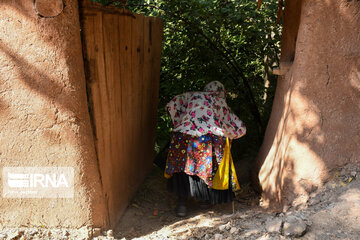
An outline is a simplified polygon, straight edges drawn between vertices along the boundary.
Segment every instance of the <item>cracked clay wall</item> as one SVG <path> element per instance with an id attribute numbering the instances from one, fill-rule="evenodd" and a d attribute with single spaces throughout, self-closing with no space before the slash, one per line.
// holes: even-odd
<path id="1" fill-rule="evenodd" d="M 286 1 L 285 12 L 283 44 L 282 61 L 293 61 L 289 71 L 283 76 L 279 77 L 273 108 L 263 144 L 257 158 L 258 179 L 263 191 L 263 205 L 267 207 L 283 207 L 289 204 L 300 205 L 307 201 L 309 192 L 313 191 L 331 176 L 331 170 L 349 163 L 360 165 L 360 44 L 360 2 L 344 0 L 310 0 L 298 1 Z M 299 24 L 296 23 L 296 13 L 300 13 Z M 288 55 L 292 48 L 295 52 L 294 56 Z"/>
<path id="2" fill-rule="evenodd" d="M 74 198 L 7 198 L 2 195 L 0 199 L 0 224 L 7 227 L 16 226 L 78 227 L 87 225 L 100 226 L 106 226 L 108 222 L 100 181 L 91 126 L 87 106 L 83 62 L 81 50 L 80 30 L 77 1 L 68 0 L 52 1 L 50 8 L 43 4 L 51 1 L 16 0 L 1 0 L 0 5 L 0 168 L 9 167 L 70 167 L 74 169 Z"/>

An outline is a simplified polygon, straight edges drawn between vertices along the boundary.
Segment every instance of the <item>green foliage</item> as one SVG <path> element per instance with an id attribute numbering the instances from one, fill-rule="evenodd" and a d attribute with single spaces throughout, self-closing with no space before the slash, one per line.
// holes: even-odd
<path id="1" fill-rule="evenodd" d="M 157 152 L 161 151 L 169 139 L 171 131 L 171 122 L 164 109 L 165 104 L 174 96 L 187 91 L 202 90 L 203 86 L 210 81 L 217 80 L 224 84 L 228 93 L 227 102 L 232 109 L 246 124 L 248 131 L 246 136 L 233 142 L 233 154 L 235 160 L 246 157 L 254 157 L 260 145 L 271 109 L 277 79 L 269 73 L 269 69 L 278 64 L 278 60 L 281 26 L 276 24 L 277 1 L 263 1 L 261 11 L 257 11 L 257 4 L 255 0 L 135 0 L 129 0 L 127 8 L 134 12 L 160 17 L 164 20 L 164 30 L 161 68 L 160 91 L 156 147 Z M 104 4 L 122 5 L 117 1 L 100 0 Z"/>

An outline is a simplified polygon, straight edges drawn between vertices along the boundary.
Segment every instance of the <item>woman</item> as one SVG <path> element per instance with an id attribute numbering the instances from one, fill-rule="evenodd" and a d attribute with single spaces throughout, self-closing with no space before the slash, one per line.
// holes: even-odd
<path id="1" fill-rule="evenodd" d="M 219 81 L 213 81 L 206 85 L 203 92 L 189 92 L 176 96 L 167 104 L 166 108 L 172 120 L 174 126 L 166 164 L 165 175 L 168 179 L 168 190 L 178 196 L 178 205 L 176 211 L 178 216 L 186 216 L 186 200 L 191 196 L 203 203 L 219 204 L 220 203 L 231 202 L 234 196 L 233 190 L 238 188 L 235 172 L 233 166 L 228 183 L 226 189 L 215 187 L 219 185 L 217 171 L 221 165 L 224 156 L 224 152 L 229 144 L 227 139 L 239 138 L 246 133 L 246 129 L 243 123 L 230 109 L 226 103 L 226 94 L 224 86 Z"/>

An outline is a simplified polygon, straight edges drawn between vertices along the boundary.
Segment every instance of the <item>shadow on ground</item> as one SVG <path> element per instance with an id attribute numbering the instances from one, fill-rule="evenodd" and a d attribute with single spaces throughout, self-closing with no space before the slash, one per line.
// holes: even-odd
<path id="1" fill-rule="evenodd" d="M 176 198 L 166 191 L 166 180 L 163 176 L 163 172 L 158 167 L 154 165 L 152 172 L 144 182 L 138 191 L 135 197 L 130 203 L 116 229 L 115 228 L 116 237 L 130 239 L 143 237 L 149 234 L 153 234 L 158 231 L 163 235 L 171 236 L 180 234 L 185 236 L 189 235 L 193 236 L 197 235 L 202 236 L 210 229 L 216 229 L 222 223 L 217 220 L 233 213 L 233 208 L 232 203 L 217 205 L 205 210 L 200 208 L 198 202 L 192 199 L 188 200 L 188 216 L 181 218 L 176 216 L 174 210 L 176 203 Z M 241 191 L 238 192 L 234 202 L 234 207 L 235 211 L 244 210 L 258 205 L 259 201 L 259 196 L 255 194 L 248 185 L 243 185 Z"/>

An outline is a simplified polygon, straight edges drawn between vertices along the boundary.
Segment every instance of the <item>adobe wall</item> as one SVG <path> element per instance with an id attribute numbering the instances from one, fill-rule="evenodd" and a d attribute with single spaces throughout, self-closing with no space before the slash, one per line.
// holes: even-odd
<path id="1" fill-rule="evenodd" d="M 269 207 L 282 207 L 288 204 L 298 205 L 307 201 L 307 194 L 322 184 L 330 176 L 329 172 L 335 168 L 350 163 L 360 165 L 360 36 L 360 2 L 343 0 L 304 0 L 302 1 L 286 1 L 285 12 L 284 32 L 294 32 L 290 34 L 284 34 L 282 42 L 286 46 L 290 46 L 292 40 L 296 45 L 294 59 L 292 66 L 286 75 L 279 77 L 273 108 L 263 144 L 257 158 L 258 179 L 263 191 L 263 205 Z M 282 61 L 291 61 L 291 48 L 285 47 L 282 53 Z M 299 26 L 296 25 L 296 12 L 301 12 Z M 295 24 L 288 24 L 291 20 Z M 294 35 L 298 26 L 298 32 Z"/>
<path id="2" fill-rule="evenodd" d="M 0 5 L 0 168 L 17 166 L 24 167 L 40 167 L 51 166 L 72 167 L 74 171 L 74 198 L 0 198 L 0 224 L 7 227 L 14 226 L 79 227 L 87 225 L 104 226 L 108 224 L 106 205 L 104 203 L 92 132 L 87 105 L 81 43 L 77 1 L 67 0 L 61 1 L 52 1 L 53 6 L 47 7 L 41 4 L 34 8 L 34 2 L 40 3 L 45 1 L 21 0 L 1 0 Z"/>

